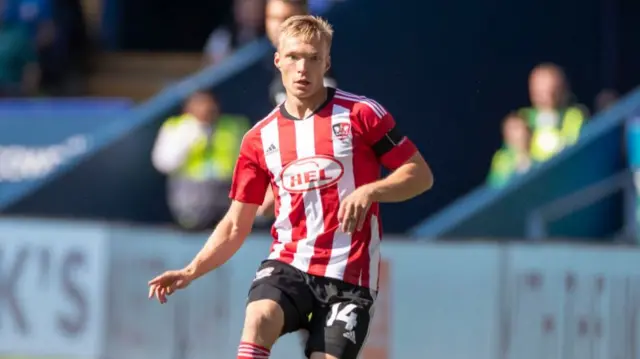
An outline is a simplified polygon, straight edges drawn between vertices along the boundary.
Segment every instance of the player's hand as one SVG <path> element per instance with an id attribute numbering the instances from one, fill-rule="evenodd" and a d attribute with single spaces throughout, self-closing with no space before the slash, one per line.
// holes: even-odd
<path id="1" fill-rule="evenodd" d="M 372 202 L 372 195 L 370 190 L 366 185 L 358 188 L 344 199 L 340 204 L 338 214 L 338 218 L 341 230 L 346 233 L 351 234 L 356 231 L 360 231 L 365 223 L 366 217 Z"/>
<path id="2" fill-rule="evenodd" d="M 184 270 L 171 270 L 173 271 L 168 271 L 156 277 L 149 282 L 149 295 L 148 293 L 149 300 L 155 296 L 161 304 L 167 303 L 167 296 L 169 296 L 178 290 L 186 288 L 192 280 L 189 274 Z"/>

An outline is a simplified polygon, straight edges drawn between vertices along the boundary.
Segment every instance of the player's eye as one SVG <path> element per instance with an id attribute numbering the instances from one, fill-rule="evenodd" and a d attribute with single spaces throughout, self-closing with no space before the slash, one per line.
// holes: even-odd
<path id="1" fill-rule="evenodd" d="M 287 55 L 287 58 L 291 60 L 296 61 L 298 58 L 298 56 L 294 55 Z"/>

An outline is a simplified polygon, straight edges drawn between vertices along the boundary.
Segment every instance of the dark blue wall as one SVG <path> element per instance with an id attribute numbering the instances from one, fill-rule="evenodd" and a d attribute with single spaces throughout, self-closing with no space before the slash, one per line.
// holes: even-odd
<path id="1" fill-rule="evenodd" d="M 601 46 L 600 7 L 596 2 L 539 0 L 513 1 L 505 0 L 453 2 L 430 1 L 351 0 L 338 6 L 329 17 L 336 29 L 333 59 L 335 75 L 343 89 L 372 97 L 387 107 L 395 116 L 402 129 L 415 140 L 432 166 L 436 176 L 436 184 L 432 192 L 409 203 L 387 206 L 384 217 L 386 229 L 394 232 L 404 230 L 483 182 L 492 153 L 500 144 L 499 124 L 504 114 L 510 110 L 527 104 L 527 79 L 529 70 L 540 61 L 553 61 L 565 67 L 578 99 L 588 104 L 604 82 L 600 52 Z M 168 213 L 164 204 L 164 181 L 151 167 L 148 155 L 161 117 L 157 122 L 123 139 L 74 172 L 13 208 L 17 212 L 115 218 L 155 222 L 168 221 Z M 255 121 L 271 110 L 265 90 L 271 76 L 270 59 L 215 88 L 227 111 L 248 113 Z"/>

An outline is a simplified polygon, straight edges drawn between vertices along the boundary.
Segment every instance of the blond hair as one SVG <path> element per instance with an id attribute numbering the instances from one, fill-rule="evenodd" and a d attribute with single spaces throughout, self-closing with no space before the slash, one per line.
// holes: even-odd
<path id="1" fill-rule="evenodd" d="M 280 25 L 280 41 L 284 37 L 293 37 L 300 38 L 306 42 L 316 39 L 323 41 L 331 48 L 333 37 L 333 28 L 327 21 L 320 17 L 309 15 L 297 15 L 289 18 Z"/>

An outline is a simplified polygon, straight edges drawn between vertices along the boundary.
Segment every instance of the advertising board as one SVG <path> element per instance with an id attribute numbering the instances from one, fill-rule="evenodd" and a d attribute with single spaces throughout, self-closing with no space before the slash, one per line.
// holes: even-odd
<path id="1" fill-rule="evenodd" d="M 72 163 L 93 150 L 96 133 L 103 131 L 111 123 L 124 117 L 132 105 L 131 100 L 117 99 L 91 100 L 77 99 L 56 100 L 32 99 L 2 99 L 0 103 L 0 208 L 23 195 L 26 191 L 60 170 L 66 165 Z"/>
<path id="2" fill-rule="evenodd" d="M 481 243 L 421 243 L 395 239 L 383 242 L 384 263 L 375 317 L 363 355 L 364 359 L 422 358 L 535 359 L 544 358 L 569 359 L 600 358 L 640 359 L 638 328 L 640 317 L 640 249 L 570 245 L 536 245 Z M 241 332 L 248 289 L 260 262 L 265 257 L 271 243 L 266 235 L 254 234 L 227 264 L 197 281 L 162 305 L 147 298 L 147 281 L 164 270 L 183 267 L 203 245 L 206 234 L 183 234 L 167 230 L 62 222 L 0 219 L 0 358 L 22 359 L 27 358 L 210 359 L 235 357 Z M 289 333 L 272 348 L 271 359 L 302 359 L 300 336 Z"/>
<path id="3" fill-rule="evenodd" d="M 104 317 L 107 264 L 105 260 L 106 232 L 91 226 L 34 223 L 2 220 L 0 224 L 0 354 L 5 355 L 37 357 L 44 356 L 98 358 L 102 348 L 102 341 L 105 324 Z"/>

